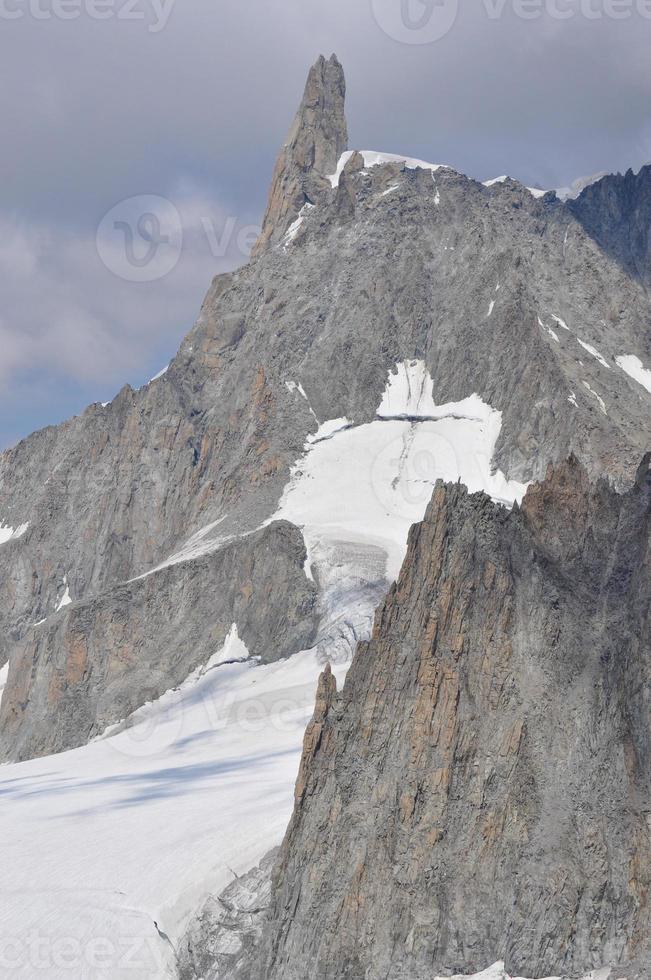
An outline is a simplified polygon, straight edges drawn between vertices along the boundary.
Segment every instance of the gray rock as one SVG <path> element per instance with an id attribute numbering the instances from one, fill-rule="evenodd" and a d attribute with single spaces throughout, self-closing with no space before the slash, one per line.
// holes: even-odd
<path id="1" fill-rule="evenodd" d="M 306 733 L 293 817 L 279 857 L 265 943 L 250 969 L 258 980 L 303 980 L 307 974 L 316 980 L 429 980 L 437 974 L 473 974 L 501 957 L 512 974 L 533 977 L 557 975 L 585 976 L 591 969 L 635 961 L 614 976 L 647 977 L 651 971 L 651 741 L 649 724 L 651 696 L 651 455 L 645 458 L 633 490 L 620 497 L 603 481 L 593 484 L 577 460 L 550 468 L 547 480 L 530 488 L 522 507 L 508 513 L 482 494 L 470 496 L 461 485 L 438 485 L 423 523 L 412 528 L 408 554 L 398 580 L 379 609 L 371 642 L 360 644 L 341 694 L 329 669 L 321 677 L 314 717 Z"/>
<path id="2" fill-rule="evenodd" d="M 344 108 L 346 88 L 343 67 L 333 54 L 327 62 L 322 55 L 309 73 L 303 98 L 285 143 L 279 155 L 273 176 L 267 211 L 263 223 L 261 236 L 253 253 L 258 254 L 268 243 L 280 241 L 306 204 L 315 204 L 326 195 L 331 186 L 325 177 L 335 172 L 339 158 L 348 147 L 348 134 Z"/>
<path id="3" fill-rule="evenodd" d="M 651 165 L 646 165 L 635 175 L 631 169 L 624 175 L 609 175 L 586 188 L 576 200 L 569 203 L 569 208 L 604 251 L 611 256 L 633 277 L 638 279 L 648 290 L 651 286 Z"/>

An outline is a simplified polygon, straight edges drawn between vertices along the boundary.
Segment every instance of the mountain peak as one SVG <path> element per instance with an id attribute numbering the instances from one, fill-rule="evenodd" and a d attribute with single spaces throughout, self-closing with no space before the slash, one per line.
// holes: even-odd
<path id="1" fill-rule="evenodd" d="M 304 205 L 311 202 L 330 186 L 326 181 L 327 175 L 335 172 L 340 155 L 348 148 L 348 134 L 345 113 L 346 86 L 344 72 L 337 57 L 334 53 L 328 60 L 322 54 L 309 71 L 302 99 L 286 140 L 280 152 L 275 169 L 261 236 L 253 253 L 258 253 L 268 242 L 283 236 Z"/>

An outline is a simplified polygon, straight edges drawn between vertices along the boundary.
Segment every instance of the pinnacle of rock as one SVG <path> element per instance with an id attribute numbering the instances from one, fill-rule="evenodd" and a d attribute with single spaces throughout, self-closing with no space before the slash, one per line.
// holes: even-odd
<path id="1" fill-rule="evenodd" d="M 321 55 L 309 72 L 303 97 L 285 143 L 280 152 L 274 172 L 266 215 L 264 219 L 262 233 L 254 251 L 257 255 L 270 240 L 277 240 L 284 235 L 305 204 L 310 203 L 330 186 L 324 178 L 335 172 L 339 158 L 349 145 L 345 113 L 345 98 L 346 88 L 343 68 L 334 53 L 328 61 Z"/>

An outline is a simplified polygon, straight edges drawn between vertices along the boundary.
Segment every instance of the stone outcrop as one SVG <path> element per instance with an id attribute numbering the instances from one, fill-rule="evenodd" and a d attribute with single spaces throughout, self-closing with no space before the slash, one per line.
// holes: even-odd
<path id="1" fill-rule="evenodd" d="M 303 98 L 285 143 L 280 153 L 275 167 L 268 204 L 261 235 L 254 252 L 258 253 L 270 242 L 281 240 L 306 204 L 315 205 L 332 188 L 326 177 L 335 172 L 339 158 L 348 149 L 348 135 L 345 114 L 345 79 L 343 69 L 336 56 L 332 55 L 330 60 L 320 57 L 309 73 Z"/>
<path id="2" fill-rule="evenodd" d="M 360 644 L 341 694 L 328 670 L 321 679 L 314 718 L 307 731 L 294 811 L 278 863 L 266 944 L 246 976 L 260 980 L 303 980 L 307 974 L 315 980 L 429 980 L 439 974 L 471 974 L 504 957 L 509 973 L 526 976 L 585 976 L 591 969 L 636 961 L 638 966 L 615 976 L 647 976 L 651 963 L 651 618 L 651 470 L 647 455 L 632 490 L 620 497 L 602 480 L 594 484 L 576 459 L 550 467 L 546 480 L 530 489 L 521 507 L 510 513 L 459 485 L 437 485 L 424 522 L 412 528 L 408 554 L 398 580 L 379 609 L 371 642 Z"/>
<path id="3" fill-rule="evenodd" d="M 289 523 L 279 522 L 203 556 L 173 564 L 92 598 L 69 605 L 28 632 L 12 658 L 0 715 L 0 754 L 15 761 L 81 745 L 129 715 L 140 705 L 179 685 L 191 672 L 218 652 L 234 623 L 250 655 L 267 664 L 311 646 L 317 632 L 316 586 L 305 577 L 306 550 L 299 530 Z"/>
<path id="4" fill-rule="evenodd" d="M 651 165 L 646 165 L 636 175 L 631 169 L 624 175 L 608 175 L 585 189 L 576 201 L 569 202 L 569 208 L 606 253 L 612 256 L 631 275 L 643 283 L 647 289 L 651 288 Z"/>

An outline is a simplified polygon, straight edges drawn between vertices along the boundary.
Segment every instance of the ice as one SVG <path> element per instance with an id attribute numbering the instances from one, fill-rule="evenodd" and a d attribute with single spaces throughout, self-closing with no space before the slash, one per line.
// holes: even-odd
<path id="1" fill-rule="evenodd" d="M 412 417 L 433 418 L 437 410 L 433 397 L 433 381 L 422 359 L 397 363 L 394 371 L 390 372 L 384 394 L 377 413 L 380 418 L 408 418 Z"/>
<path id="2" fill-rule="evenodd" d="M 365 167 L 369 168 L 388 163 L 401 163 L 408 169 L 419 169 L 430 170 L 433 174 L 447 165 L 429 163 L 425 161 L 396 154 L 364 150 L 360 152 L 363 158 Z M 340 157 L 335 173 L 328 177 L 333 188 L 338 187 L 341 175 L 346 165 L 356 151 L 347 151 Z"/>
<path id="3" fill-rule="evenodd" d="M 173 952 L 163 933 L 176 945 L 187 920 L 209 893 L 220 892 L 233 877 L 253 867 L 270 848 L 280 843 L 290 817 L 304 731 L 313 710 L 317 679 L 323 665 L 312 651 L 269 666 L 219 661 L 241 659 L 247 652 L 233 628 L 223 649 L 181 687 L 138 711 L 121 730 L 68 753 L 0 767 L 0 834 L 12 846 L 5 853 L 0 891 L 0 951 L 16 964 L 10 975 L 18 980 L 109 977 L 113 980 L 147 980 L 175 976 Z M 64 964 L 61 943 L 70 940 L 69 959 Z M 333 668 L 341 683 L 347 664 Z M 102 952 L 102 970 L 92 963 Z"/>
<path id="4" fill-rule="evenodd" d="M 649 392 L 651 392 L 651 370 L 645 368 L 640 358 L 634 355 L 617 356 L 615 360 L 618 366 L 630 377 L 637 382 Z"/>
<path id="5" fill-rule="evenodd" d="M 585 342 L 579 338 L 577 338 L 578 342 L 582 348 L 592 355 L 598 362 L 608 369 L 610 369 L 610 365 L 608 363 L 599 351 L 591 345 Z"/>

